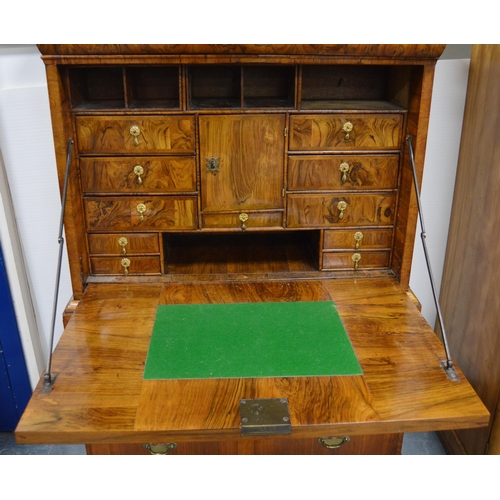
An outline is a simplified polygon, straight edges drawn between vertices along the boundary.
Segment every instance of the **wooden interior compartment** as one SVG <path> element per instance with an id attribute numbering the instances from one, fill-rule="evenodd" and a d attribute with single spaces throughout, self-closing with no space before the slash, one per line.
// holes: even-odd
<path id="1" fill-rule="evenodd" d="M 232 65 L 193 65 L 188 68 L 188 107 L 191 109 L 237 108 L 241 107 L 241 67 Z"/>
<path id="2" fill-rule="evenodd" d="M 319 258 L 318 231 L 273 231 L 269 232 L 221 232 L 173 233 L 164 234 L 165 269 L 168 274 L 192 274 L 271 273 L 312 271 L 317 271 Z"/>
<path id="3" fill-rule="evenodd" d="M 123 73 L 123 68 L 120 66 L 92 67 L 79 67 L 69 68 L 69 75 L 71 98 L 71 104 L 73 108 L 82 110 L 89 109 L 117 109 L 125 107 L 125 97 Z"/>
<path id="4" fill-rule="evenodd" d="M 408 72 L 395 67 L 380 65 L 306 65 L 302 66 L 301 81 L 300 108 L 304 110 L 329 109 L 391 109 L 407 106 L 408 79 Z"/>
<path id="5" fill-rule="evenodd" d="M 126 68 L 127 98 L 128 107 L 138 109 L 147 108 L 180 109 L 180 66 L 175 65 L 173 66 L 134 66 Z"/>
<path id="6" fill-rule="evenodd" d="M 242 68 L 244 107 L 251 108 L 267 107 L 278 108 L 294 108 L 295 86 L 295 66 L 276 66 L 270 65 L 264 66 L 257 66 L 249 65 Z"/>

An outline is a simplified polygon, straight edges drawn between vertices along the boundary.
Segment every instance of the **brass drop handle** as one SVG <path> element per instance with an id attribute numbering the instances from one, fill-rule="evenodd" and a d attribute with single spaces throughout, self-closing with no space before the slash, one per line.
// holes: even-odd
<path id="1" fill-rule="evenodd" d="M 344 184 L 346 183 L 347 179 L 347 175 L 350 169 L 350 165 L 348 163 L 344 162 L 340 164 L 339 169 L 342 174 L 341 179 L 341 183 Z"/>
<path id="2" fill-rule="evenodd" d="M 344 215 L 344 211 L 346 210 L 347 206 L 347 202 L 343 201 L 340 201 L 337 205 L 337 207 L 339 211 L 339 219 L 343 219 Z"/>
<path id="3" fill-rule="evenodd" d="M 355 245 L 354 248 L 357 249 L 359 249 L 360 245 L 363 238 L 363 233 L 359 231 L 354 234 Z"/>
<path id="4" fill-rule="evenodd" d="M 143 447 L 149 451 L 153 455 L 167 455 L 173 450 L 177 448 L 177 443 L 173 442 L 163 444 L 159 443 L 160 444 L 155 444 L 149 443 L 143 444 Z"/>
<path id="5" fill-rule="evenodd" d="M 359 262 L 361 259 L 361 255 L 358 253 L 354 253 L 351 257 L 354 263 L 354 270 L 357 271 L 359 266 Z"/>
<path id="6" fill-rule="evenodd" d="M 352 123 L 348 121 L 343 125 L 342 129 L 345 133 L 345 139 L 346 141 L 350 140 L 350 133 L 353 129 L 353 125 Z"/>
<path id="7" fill-rule="evenodd" d="M 139 126 L 135 125 L 134 125 L 132 126 L 131 126 L 129 131 L 130 133 L 134 138 L 134 144 L 135 146 L 139 145 L 138 136 L 139 136 L 141 132 Z"/>
<path id="8" fill-rule="evenodd" d="M 131 263 L 131 262 L 128 258 L 125 258 L 121 259 L 121 264 L 124 269 L 124 274 L 126 277 L 129 273 L 128 268 L 130 267 Z"/>
<path id="9" fill-rule="evenodd" d="M 141 165 L 137 165 L 133 168 L 133 172 L 137 177 L 137 183 L 140 185 L 142 185 L 143 181 L 141 177 L 144 173 L 144 169 Z"/>
<path id="10" fill-rule="evenodd" d="M 249 218 L 248 214 L 246 213 L 243 213 L 239 214 L 239 219 L 241 222 L 241 228 L 243 231 L 247 229 L 247 227 L 245 223 Z"/>
<path id="11" fill-rule="evenodd" d="M 338 449 L 344 444 L 350 441 L 350 437 L 348 436 L 344 436 L 339 438 L 335 437 L 327 438 L 318 438 L 318 443 L 329 449 Z"/>
<path id="12" fill-rule="evenodd" d="M 122 248 L 122 254 L 124 254 L 124 256 L 127 252 L 126 248 L 125 248 L 128 243 L 128 242 L 127 238 L 123 237 L 119 237 L 121 238 L 118 238 L 118 243 Z"/>
<path id="13" fill-rule="evenodd" d="M 144 215 L 143 215 L 146 211 L 146 205 L 142 203 L 141 203 L 137 205 L 136 210 L 140 215 L 140 219 L 141 223 L 144 219 Z"/>

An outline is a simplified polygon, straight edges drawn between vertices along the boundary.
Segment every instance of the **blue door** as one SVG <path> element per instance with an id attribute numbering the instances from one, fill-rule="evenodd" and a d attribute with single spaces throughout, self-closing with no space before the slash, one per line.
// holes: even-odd
<path id="1" fill-rule="evenodd" d="M 0 242 L 0 431 L 5 432 L 14 430 L 26 406 L 31 394 L 31 389 L 19 334 L 3 256 L 2 248 Z"/>

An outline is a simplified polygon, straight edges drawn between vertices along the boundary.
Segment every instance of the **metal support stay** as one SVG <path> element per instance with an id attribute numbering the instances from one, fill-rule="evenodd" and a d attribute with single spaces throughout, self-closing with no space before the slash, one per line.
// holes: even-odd
<path id="1" fill-rule="evenodd" d="M 444 350 L 445 350 L 446 360 L 441 361 L 441 366 L 450 380 L 455 382 L 460 380 L 451 359 L 448 342 L 441 310 L 437 295 L 436 289 L 431 266 L 426 243 L 426 233 L 420 196 L 412 142 L 412 136 L 408 135 L 406 139 L 408 146 L 413 173 L 414 183 L 417 201 L 419 218 L 421 227 L 421 238 L 433 296 L 443 340 Z"/>
<path id="2" fill-rule="evenodd" d="M 47 366 L 42 387 L 40 391 L 43 394 L 50 393 L 58 374 L 51 372 L 53 346 L 54 342 L 55 323 L 56 319 L 61 270 L 64 245 L 63 231 L 68 182 L 71 162 L 72 158 L 72 149 L 74 141 L 69 138 L 67 148 L 66 167 L 63 191 L 62 195 L 60 221 L 58 238 L 59 250 L 56 278 L 53 306 L 52 322 L 51 327 L 50 345 L 49 349 Z"/>

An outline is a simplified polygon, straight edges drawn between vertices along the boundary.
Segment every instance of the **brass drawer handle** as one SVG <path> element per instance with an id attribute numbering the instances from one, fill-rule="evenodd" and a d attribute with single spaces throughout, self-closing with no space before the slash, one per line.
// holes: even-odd
<path id="1" fill-rule="evenodd" d="M 174 442 L 170 442 L 165 444 L 158 443 L 160 444 L 155 444 L 149 443 L 143 444 L 143 447 L 149 451 L 153 455 L 167 455 L 173 450 L 177 448 L 177 444 Z"/>
<path id="2" fill-rule="evenodd" d="M 345 139 L 346 141 L 350 140 L 350 133 L 353 129 L 353 127 L 354 127 L 352 123 L 348 121 L 343 125 L 342 129 L 345 133 Z"/>
<path id="3" fill-rule="evenodd" d="M 131 261 L 127 258 L 123 258 L 121 261 L 121 265 L 124 269 L 124 274 L 126 277 L 129 273 L 128 268 L 130 267 L 131 263 Z"/>
<path id="4" fill-rule="evenodd" d="M 144 219 L 144 215 L 143 215 L 146 211 L 146 205 L 142 203 L 141 203 L 137 205 L 136 210 L 140 215 L 140 219 L 141 223 Z"/>
<path id="5" fill-rule="evenodd" d="M 239 215 L 239 219 L 241 222 L 241 228 L 243 231 L 247 229 L 247 227 L 245 223 L 249 218 L 248 214 L 246 213 L 242 213 Z"/>
<path id="6" fill-rule="evenodd" d="M 357 271 L 359 266 L 359 262 L 361 259 L 361 255 L 358 253 L 354 253 L 351 257 L 354 263 L 354 270 Z"/>
<path id="7" fill-rule="evenodd" d="M 142 185 L 143 181 L 141 177 L 144 173 L 144 169 L 141 165 L 137 165 L 133 168 L 133 172 L 137 177 L 137 183 L 140 185 Z"/>
<path id="8" fill-rule="evenodd" d="M 354 248 L 357 249 L 359 249 L 360 245 L 363 238 L 363 233 L 359 231 L 354 234 L 355 245 Z"/>
<path id="9" fill-rule="evenodd" d="M 344 162 L 340 164 L 339 169 L 342 174 L 341 179 L 341 183 L 344 184 L 347 182 L 347 174 L 348 174 L 350 169 L 350 165 L 348 163 Z"/>
<path id="10" fill-rule="evenodd" d="M 141 132 L 139 126 L 135 125 L 133 125 L 132 127 L 131 125 L 129 132 L 134 138 L 134 144 L 135 146 L 139 145 L 138 136 L 139 136 Z"/>
<path id="11" fill-rule="evenodd" d="M 122 248 L 122 254 L 126 254 L 127 252 L 126 248 L 125 248 L 128 243 L 128 242 L 127 238 L 123 237 L 119 237 L 121 238 L 118 238 L 118 243 Z"/>
<path id="12" fill-rule="evenodd" d="M 337 207 L 339 211 L 339 219 L 343 219 L 344 215 L 344 211 L 346 210 L 347 206 L 347 202 L 343 201 L 340 201 L 337 205 Z"/>
<path id="13" fill-rule="evenodd" d="M 318 438 L 318 443 L 329 449 L 338 449 L 344 444 L 350 441 L 350 437 L 348 436 L 344 436 L 339 438 L 335 437 L 329 438 Z"/>

